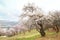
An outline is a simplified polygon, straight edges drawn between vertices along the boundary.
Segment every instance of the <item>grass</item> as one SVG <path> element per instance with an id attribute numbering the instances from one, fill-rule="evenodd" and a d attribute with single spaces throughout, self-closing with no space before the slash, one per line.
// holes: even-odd
<path id="1" fill-rule="evenodd" d="M 40 34 L 38 34 L 40 33 L 35 30 L 30 31 L 32 32 L 26 32 L 24 36 L 24 34 L 19 34 L 12 37 L 0 37 L 0 40 L 40 40 L 44 39 L 42 40 L 50 38 L 51 40 L 55 38 L 54 37 L 56 36 L 56 33 L 54 32 L 50 32 L 46 31 L 46 37 L 45 38 L 41 38 Z M 60 34 L 59 32 L 58 35 Z"/>
<path id="2" fill-rule="evenodd" d="M 35 40 L 35 38 L 37 38 L 41 35 L 35 30 L 30 31 L 32 32 L 26 32 L 24 36 L 24 34 L 19 34 L 12 37 L 0 37 L 0 40 Z"/>

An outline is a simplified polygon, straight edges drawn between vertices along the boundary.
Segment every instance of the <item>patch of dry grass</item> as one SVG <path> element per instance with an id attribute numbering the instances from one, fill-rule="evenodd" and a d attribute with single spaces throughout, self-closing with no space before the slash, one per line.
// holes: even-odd
<path id="1" fill-rule="evenodd" d="M 45 37 L 39 37 L 34 40 L 60 40 L 60 33 L 51 32 L 47 32 Z"/>

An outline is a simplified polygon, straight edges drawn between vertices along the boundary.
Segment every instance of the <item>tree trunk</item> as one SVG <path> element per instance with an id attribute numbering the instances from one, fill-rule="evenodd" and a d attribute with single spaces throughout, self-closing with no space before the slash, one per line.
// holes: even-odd
<path id="1" fill-rule="evenodd" d="M 43 25 L 41 24 L 39 24 L 41 28 L 40 27 L 40 32 L 39 32 L 43 38 L 45 35 L 45 31 L 44 33 Z"/>
<path id="2" fill-rule="evenodd" d="M 41 27 L 40 32 L 41 36 L 44 37 L 45 35 L 45 33 L 43 29 Z"/>
<path id="3" fill-rule="evenodd" d="M 59 29 L 57 25 L 55 26 L 56 28 L 56 33 L 60 32 L 59 31 Z"/>
<path id="4" fill-rule="evenodd" d="M 52 28 L 56 31 L 57 34 L 59 31 L 59 29 L 57 25 Z"/>

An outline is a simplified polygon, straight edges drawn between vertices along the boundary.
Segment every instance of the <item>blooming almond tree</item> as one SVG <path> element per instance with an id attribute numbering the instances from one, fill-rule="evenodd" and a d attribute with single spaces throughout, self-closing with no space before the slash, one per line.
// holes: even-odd
<path id="1" fill-rule="evenodd" d="M 45 31 L 44 33 L 43 26 L 42 28 L 40 24 L 39 26 L 37 22 L 41 17 L 45 16 L 43 14 L 43 10 L 42 12 L 41 8 L 39 8 L 34 5 L 29 3 L 28 5 L 24 6 L 23 11 L 23 12 L 20 16 L 21 20 L 20 18 L 21 24 L 22 24 L 26 26 L 29 30 L 36 29 L 37 29 L 38 32 L 41 33 L 42 37 L 43 36 L 45 35 Z M 40 30 L 41 28 L 41 32 Z"/>

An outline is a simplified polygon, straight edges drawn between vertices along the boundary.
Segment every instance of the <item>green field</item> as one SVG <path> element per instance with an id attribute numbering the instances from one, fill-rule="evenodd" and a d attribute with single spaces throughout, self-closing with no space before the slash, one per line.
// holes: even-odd
<path id="1" fill-rule="evenodd" d="M 32 32 L 27 32 L 24 34 L 19 34 L 12 37 L 2 37 L 1 35 L 0 40 L 35 40 L 35 37 L 36 39 L 39 35 L 40 36 L 38 32 L 35 30 L 30 31 Z"/>
<path id="2" fill-rule="evenodd" d="M 27 32 L 24 34 L 19 34 L 12 37 L 2 37 L 1 35 L 0 40 L 35 40 L 38 39 L 36 40 L 44 39 L 42 38 L 41 38 L 40 34 L 38 34 L 40 33 L 35 30 L 30 31 L 32 32 Z M 51 40 L 52 37 L 56 36 L 56 33 L 54 32 L 46 32 L 46 36 L 49 37 Z M 59 32 L 58 34 L 60 34 Z M 49 36 L 47 36 L 47 35 L 48 35 Z M 40 38 L 41 39 L 39 39 L 39 38 Z"/>

